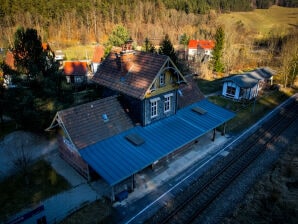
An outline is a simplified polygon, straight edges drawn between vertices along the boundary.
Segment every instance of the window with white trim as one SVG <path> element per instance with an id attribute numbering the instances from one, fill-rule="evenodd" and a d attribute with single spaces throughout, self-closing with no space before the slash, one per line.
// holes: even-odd
<path id="1" fill-rule="evenodd" d="M 165 96 L 164 105 L 164 112 L 169 112 L 171 109 L 171 96 L 167 96 L 166 98 Z"/>
<path id="2" fill-rule="evenodd" d="M 157 117 L 158 115 L 158 100 L 161 98 L 157 98 L 150 100 L 151 106 L 151 118 Z"/>
<path id="3" fill-rule="evenodd" d="M 159 78 L 160 84 L 160 86 L 164 86 L 165 84 L 165 74 L 163 73 L 159 75 L 161 76 Z"/>

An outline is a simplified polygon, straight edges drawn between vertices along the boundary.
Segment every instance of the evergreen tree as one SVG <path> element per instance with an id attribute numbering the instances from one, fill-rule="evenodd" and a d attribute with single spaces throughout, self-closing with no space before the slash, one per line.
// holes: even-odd
<path id="1" fill-rule="evenodd" d="M 166 34 L 165 37 L 161 43 L 160 42 L 159 54 L 161 54 L 169 56 L 173 62 L 177 65 L 178 59 L 175 51 L 173 45 L 170 40 L 168 34 Z"/>
<path id="2" fill-rule="evenodd" d="M 108 44 L 112 46 L 116 46 L 120 47 L 127 42 L 130 38 L 129 32 L 128 31 L 124 26 L 120 25 L 118 25 L 113 29 L 112 33 L 109 37 L 108 40 Z"/>
<path id="3" fill-rule="evenodd" d="M 219 27 L 216 31 L 215 37 L 215 41 L 216 43 L 212 53 L 213 57 L 213 70 L 217 72 L 223 72 L 224 70 L 224 66 L 221 61 L 222 54 L 224 41 L 225 36 L 224 31 L 222 27 Z"/>
<path id="4" fill-rule="evenodd" d="M 148 38 L 145 38 L 145 41 L 143 46 L 142 47 L 143 51 L 148 52 L 155 53 L 156 51 L 155 47 L 154 46 Z"/>

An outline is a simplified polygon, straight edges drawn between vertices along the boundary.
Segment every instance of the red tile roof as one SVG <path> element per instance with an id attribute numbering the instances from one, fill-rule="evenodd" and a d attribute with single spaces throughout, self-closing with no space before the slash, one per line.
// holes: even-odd
<path id="1" fill-rule="evenodd" d="M 112 51 L 105 60 L 101 64 L 92 80 L 99 84 L 109 88 L 126 94 L 135 98 L 142 99 L 145 97 L 146 92 L 150 87 L 156 77 L 165 64 L 166 62 L 170 60 L 168 56 L 164 55 L 160 55 L 151 53 L 138 51 L 130 51 L 122 55 L 115 51 Z"/>
<path id="2" fill-rule="evenodd" d="M 79 150 L 85 147 L 120 133 L 133 127 L 133 123 L 127 114 L 122 107 L 116 96 L 113 96 L 105 98 L 99 100 L 77 106 L 57 112 L 57 116 L 60 118 L 72 141 Z M 106 120 L 103 118 L 107 118 Z"/>
<path id="3" fill-rule="evenodd" d="M 73 76 L 73 75 L 77 76 L 81 76 L 86 75 L 86 74 L 88 70 L 87 66 L 87 62 L 75 61 L 66 61 L 63 66 L 64 72 L 65 75 L 69 76 Z"/>
<path id="4" fill-rule="evenodd" d="M 197 47 L 199 47 L 203 49 L 213 49 L 215 45 L 215 42 L 212 40 L 190 40 L 189 43 L 188 48 L 191 49 L 197 49 Z"/>
<path id="5" fill-rule="evenodd" d="M 11 51 L 7 51 L 6 55 L 5 62 L 11 69 L 15 69 L 14 61 L 15 61 L 13 53 Z"/>
<path id="6" fill-rule="evenodd" d="M 187 80 L 187 84 L 181 84 L 179 88 L 180 91 L 182 95 L 178 95 L 178 109 L 184 108 L 185 107 L 189 105 L 199 101 L 205 98 L 204 94 L 201 91 L 198 86 L 197 82 L 193 77 L 192 75 L 187 75 L 189 76 L 185 76 L 186 80 Z"/>
<path id="7" fill-rule="evenodd" d="M 188 48 L 195 49 L 197 49 L 198 41 L 196 40 L 190 40 L 188 46 Z"/>
<path id="8" fill-rule="evenodd" d="M 100 63 L 102 59 L 104 56 L 104 47 L 102 45 L 98 45 L 97 47 L 96 45 L 94 52 L 92 60 L 92 62 Z"/>

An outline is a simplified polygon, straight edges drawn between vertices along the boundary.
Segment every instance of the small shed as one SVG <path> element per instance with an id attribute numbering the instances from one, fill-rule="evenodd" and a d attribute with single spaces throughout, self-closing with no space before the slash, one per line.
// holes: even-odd
<path id="1" fill-rule="evenodd" d="M 253 99 L 257 97 L 259 93 L 259 91 L 273 84 L 273 79 L 274 71 L 268 68 L 260 68 L 249 72 L 241 74 L 232 75 L 225 79 L 223 83 L 222 94 L 223 96 L 234 99 L 235 100 L 249 100 Z"/>

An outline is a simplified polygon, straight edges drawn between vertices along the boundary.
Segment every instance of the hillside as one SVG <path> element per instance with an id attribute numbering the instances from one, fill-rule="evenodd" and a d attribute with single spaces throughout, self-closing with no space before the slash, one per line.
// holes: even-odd
<path id="1" fill-rule="evenodd" d="M 244 26 L 248 30 L 258 38 L 265 37 L 268 33 L 274 31 L 279 33 L 277 34 L 283 34 L 288 33 L 289 29 L 297 29 L 298 23 L 298 8 L 288 8 L 277 6 L 273 6 L 268 9 L 256 9 L 250 12 L 235 12 L 224 14 L 220 14 L 217 19 L 217 22 L 226 25 L 231 24 L 235 24 L 240 21 Z"/>

